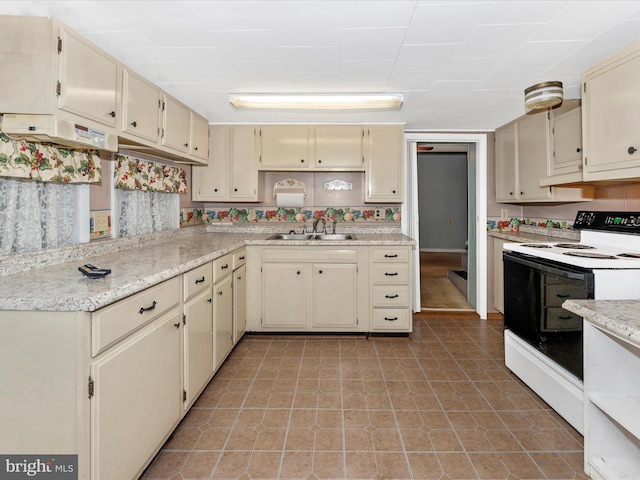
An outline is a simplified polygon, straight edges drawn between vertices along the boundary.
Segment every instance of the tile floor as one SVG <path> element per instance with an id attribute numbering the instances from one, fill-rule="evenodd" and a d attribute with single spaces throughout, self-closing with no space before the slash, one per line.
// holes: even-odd
<path id="1" fill-rule="evenodd" d="M 582 437 L 503 366 L 502 321 L 421 318 L 416 316 L 411 340 L 382 338 L 247 335 L 238 345 L 144 474 L 145 479 L 542 479 L 587 479 L 582 470 L 583 452 Z"/>

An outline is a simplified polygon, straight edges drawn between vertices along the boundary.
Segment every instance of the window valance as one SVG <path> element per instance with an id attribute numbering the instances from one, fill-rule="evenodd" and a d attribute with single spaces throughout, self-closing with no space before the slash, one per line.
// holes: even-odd
<path id="1" fill-rule="evenodd" d="M 115 188 L 138 190 L 154 191 L 187 194 L 186 174 L 185 170 L 181 168 L 161 164 L 149 161 L 123 155 L 116 155 L 114 169 L 114 184 Z"/>
<path id="2" fill-rule="evenodd" d="M 97 152 L 93 150 L 80 150 L 57 147 L 52 145 L 13 139 L 0 132 L 0 176 L 22 179 L 28 179 L 43 182 L 66 183 L 99 183 L 101 179 L 101 161 Z"/>

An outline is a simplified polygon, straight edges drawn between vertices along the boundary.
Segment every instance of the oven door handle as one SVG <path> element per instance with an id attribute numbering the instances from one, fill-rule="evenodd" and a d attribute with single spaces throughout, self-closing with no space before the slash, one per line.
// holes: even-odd
<path id="1" fill-rule="evenodd" d="M 550 264 L 545 263 L 543 259 L 525 254 L 522 256 L 514 254 L 510 252 L 503 252 L 503 260 L 518 263 L 539 271 L 550 274 L 580 281 L 585 281 L 586 274 L 573 271 L 549 265 Z M 524 258 L 525 255 L 530 258 Z"/>

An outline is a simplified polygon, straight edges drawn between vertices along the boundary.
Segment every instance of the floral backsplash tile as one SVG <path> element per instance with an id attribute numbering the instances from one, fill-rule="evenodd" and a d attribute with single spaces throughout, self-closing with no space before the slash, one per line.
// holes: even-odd
<path id="1" fill-rule="evenodd" d="M 487 221 L 487 230 L 505 230 L 518 231 L 521 225 L 559 229 L 573 229 L 573 221 L 554 219 L 547 219 L 513 218 L 505 220 L 497 217 L 490 217 Z"/>
<path id="2" fill-rule="evenodd" d="M 304 222 L 323 217 L 330 221 L 345 222 L 395 222 L 400 223 L 400 207 L 386 208 L 333 207 L 287 208 L 282 207 L 266 208 L 240 207 L 242 208 L 228 207 L 216 209 L 191 208 L 181 209 L 181 225 L 208 223 L 233 222 L 239 223 L 252 222 Z"/>

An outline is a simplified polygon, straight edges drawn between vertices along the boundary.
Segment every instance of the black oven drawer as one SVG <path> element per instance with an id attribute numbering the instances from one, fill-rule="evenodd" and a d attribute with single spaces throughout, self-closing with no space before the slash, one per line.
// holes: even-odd
<path id="1" fill-rule="evenodd" d="M 585 288 L 581 285 L 562 283 L 561 280 L 554 277 L 545 276 L 546 282 L 544 289 L 545 296 L 544 301 L 544 305 L 548 307 L 560 307 L 564 301 L 570 298 L 575 299 L 585 299 L 587 295 Z"/>
<path id="2" fill-rule="evenodd" d="M 582 331 L 582 317 L 576 315 L 560 307 L 549 307 L 544 309 L 544 315 L 541 327 L 541 331 L 543 332 Z"/>

